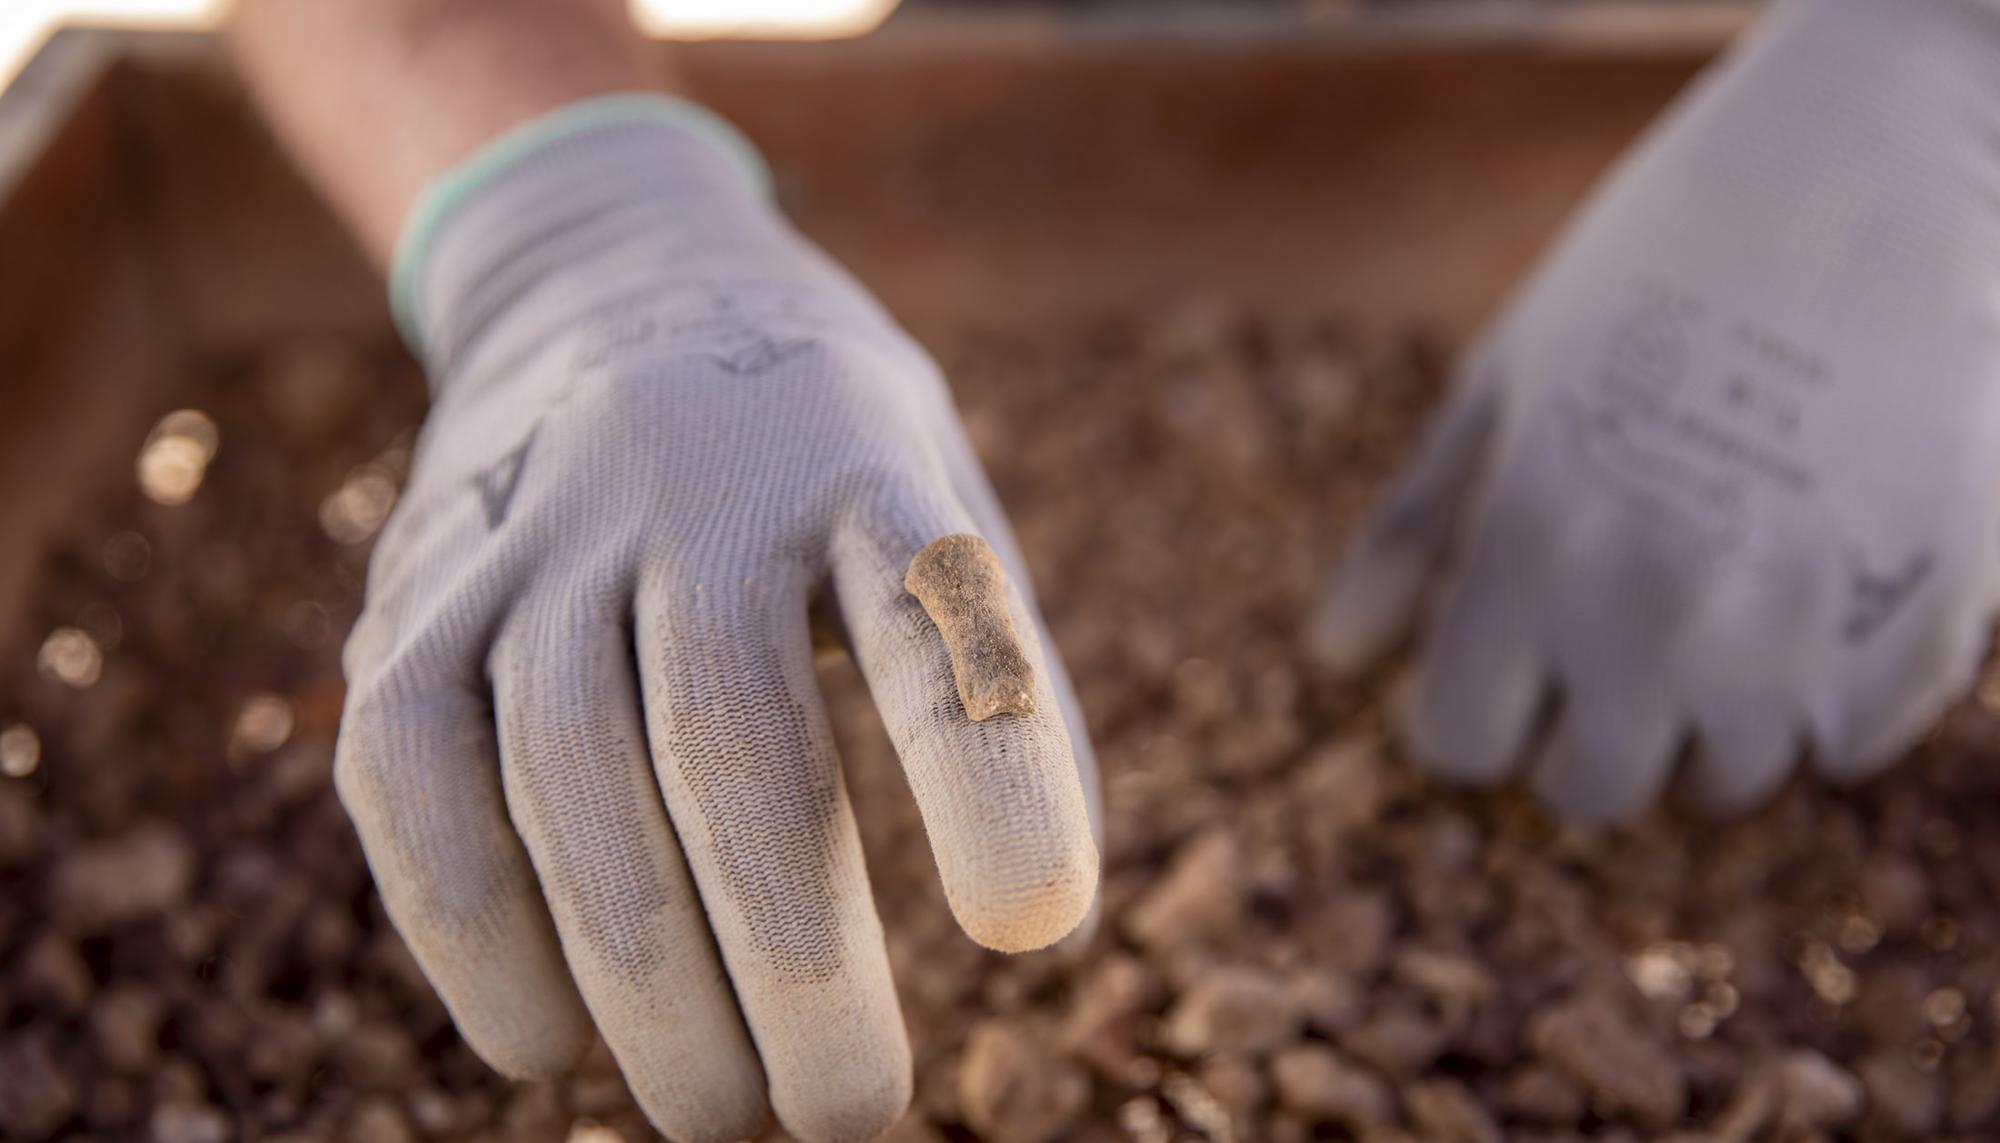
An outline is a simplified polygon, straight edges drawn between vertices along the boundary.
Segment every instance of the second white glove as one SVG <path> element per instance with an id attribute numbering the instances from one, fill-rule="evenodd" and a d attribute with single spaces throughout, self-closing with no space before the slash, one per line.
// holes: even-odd
<path id="1" fill-rule="evenodd" d="M 1383 652 L 1406 628 L 1440 559 L 1455 546 L 1455 567 L 1424 641 L 1405 729 L 1416 754 L 1440 775 L 1483 783 L 1507 774 L 1531 752 L 1534 785 L 1557 808 L 1590 820 L 1623 817 L 1656 796 L 1684 745 L 1695 746 L 1694 787 L 1713 806 L 1742 807 L 1771 792 L 1805 750 L 1833 777 L 1866 775 L 1901 753 L 1971 680 L 2000 591 L 2000 6 L 1989 0 L 1789 0 L 1683 100 L 1614 175 L 1472 359 L 1415 465 L 1370 524 L 1334 588 L 1319 635 L 1334 660 L 1353 667 Z M 1557 714 L 1545 744 L 1529 738 L 1552 697 Z"/>

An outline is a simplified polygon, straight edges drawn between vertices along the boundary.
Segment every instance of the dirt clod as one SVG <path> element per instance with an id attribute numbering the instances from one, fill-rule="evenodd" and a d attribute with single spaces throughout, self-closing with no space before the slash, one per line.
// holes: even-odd
<path id="1" fill-rule="evenodd" d="M 1305 1044 L 1282 1051 L 1271 1063 L 1271 1073 L 1279 1105 L 1311 1122 L 1334 1123 L 1359 1133 L 1388 1124 L 1393 1120 L 1394 1097 L 1389 1085 L 1366 1070 L 1345 1061 L 1335 1051 L 1318 1044 Z"/>
<path id="2" fill-rule="evenodd" d="M 1677 1121 L 1686 1103 L 1686 1084 L 1680 1066 L 1660 1040 L 1634 1024 L 1609 1002 L 1585 997 L 1562 1002 L 1535 1015 L 1528 1024 L 1527 1038 L 1538 1054 L 1569 1072 L 1605 1101 L 1657 1126 Z"/>
<path id="3" fill-rule="evenodd" d="M 1928 1136 L 1937 1130 L 1944 1110 L 1944 1088 L 1938 1073 L 1919 1068 L 1908 1052 L 1887 1051 L 1871 1056 L 1862 1062 L 1858 1070 L 1866 1093 L 1869 1113 L 1890 1130 L 1912 1137 Z"/>
<path id="4" fill-rule="evenodd" d="M 959 1079 L 960 1105 L 970 1126 L 995 1143 L 1045 1143 L 1063 1133 L 1088 1102 L 1089 1084 L 1080 1071 L 1018 1025 L 1000 1020 L 989 1020 L 976 1025 L 969 1035 Z"/>
<path id="5" fill-rule="evenodd" d="M 1778 1120 L 1783 1127 L 1794 1132 L 1818 1131 L 1847 1124 L 1859 1115 L 1865 1099 L 1865 1089 L 1857 1078 L 1822 1055 L 1809 1049 L 1801 1049 L 1788 1054 L 1775 1065 L 1779 1089 Z"/>
<path id="6" fill-rule="evenodd" d="M 81 847 L 60 861 L 52 888 L 58 916 L 73 930 L 88 934 L 163 914 L 186 898 L 196 869 L 192 847 L 178 830 L 162 822 L 145 823 L 114 839 Z"/>
<path id="7" fill-rule="evenodd" d="M 1170 1051 L 1188 1058 L 1211 1053 L 1254 1054 L 1268 1051 L 1292 1039 L 1302 1018 L 1284 981 L 1270 974 L 1246 967 L 1234 966 L 1212 970 L 1194 983 L 1167 1012 L 1162 1039 Z"/>
<path id="8" fill-rule="evenodd" d="M 1403 1091 L 1403 1101 L 1411 1120 L 1422 1137 L 1442 1143 L 1501 1143 L 1504 1135 L 1491 1116 L 1464 1085 L 1454 1080 L 1440 1079 L 1413 1084 Z"/>
<path id="9" fill-rule="evenodd" d="M 1149 885 L 1123 914 L 1123 928 L 1135 942 L 1159 953 L 1169 954 L 1200 943 L 1227 940 L 1240 922 L 1244 906 L 1242 857 L 1238 840 L 1228 831 L 1217 830 L 1204 834 L 1178 851 L 1159 878 Z"/>
<path id="10" fill-rule="evenodd" d="M 944 536 L 922 549 L 912 560 L 905 575 L 906 589 L 920 600 L 949 649 L 955 680 L 967 717 L 980 722 L 1000 714 L 1030 715 L 1035 711 L 1033 670 L 1010 615 L 1004 568 L 985 540 L 971 533 Z"/>
<path id="11" fill-rule="evenodd" d="M 75 1096 L 73 1085 L 58 1067 L 46 1037 L 32 1033 L 0 1040 L 0 1128 L 25 1138 L 38 1137 L 50 1131 L 67 1118 L 74 1106 Z"/>

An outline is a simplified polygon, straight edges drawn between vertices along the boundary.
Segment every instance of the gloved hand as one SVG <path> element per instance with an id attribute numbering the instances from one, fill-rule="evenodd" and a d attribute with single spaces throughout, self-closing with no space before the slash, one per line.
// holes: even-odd
<path id="1" fill-rule="evenodd" d="M 759 1133 L 770 1112 L 805 1140 L 865 1139 L 888 1127 L 908 1103 L 911 1062 L 860 847 L 814 675 L 808 599 L 826 585 L 910 780 L 954 914 L 974 940 L 1000 950 L 1029 950 L 1058 940 L 1087 916 L 1097 884 L 1094 764 L 1068 684 L 1029 598 L 1019 555 L 933 364 L 856 285 L 796 235 L 764 200 L 747 143 L 691 104 L 623 96 L 574 106 L 496 143 L 428 195 L 398 261 L 398 311 L 421 342 L 436 396 L 408 489 L 374 553 L 365 612 L 346 650 L 350 693 L 337 755 L 337 788 L 356 823 L 387 910 L 473 1048 L 504 1073 L 525 1077 L 563 1069 L 601 1032 L 648 1116 L 675 1140 L 733 1140 Z"/>
<path id="2" fill-rule="evenodd" d="M 1851 780 L 1892 761 L 1969 682 L 1988 639 L 2000 535 L 2000 5 L 1990 0 L 1785 0 L 1739 50 L 1705 76 L 1614 174 L 1470 360 L 1414 464 L 1372 519 L 1336 580 L 1317 632 L 1324 654 L 1351 669 L 1387 650 L 1404 631 L 1449 547 L 1454 567 L 1425 635 L 1404 721 L 1405 739 L 1423 764 L 1451 780 L 1494 782 L 1530 754 L 1533 785 L 1557 809 L 1585 819 L 1618 819 L 1655 798 L 1684 745 L 1694 745 L 1691 789 L 1717 809 L 1753 804 L 1779 785 L 1805 747 L 1825 775 Z M 1550 695 L 1558 699 L 1546 742 L 1529 740 Z"/>

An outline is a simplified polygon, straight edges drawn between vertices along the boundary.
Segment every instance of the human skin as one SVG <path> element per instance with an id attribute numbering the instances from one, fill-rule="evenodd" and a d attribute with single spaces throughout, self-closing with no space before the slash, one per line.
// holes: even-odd
<path id="1" fill-rule="evenodd" d="M 242 0 L 228 35 L 232 55 L 259 108 L 291 153 L 382 268 L 389 266 L 404 223 L 424 189 L 482 146 L 512 128 L 579 100 L 615 92 L 679 92 L 679 83 L 665 55 L 634 28 L 623 0 Z"/>

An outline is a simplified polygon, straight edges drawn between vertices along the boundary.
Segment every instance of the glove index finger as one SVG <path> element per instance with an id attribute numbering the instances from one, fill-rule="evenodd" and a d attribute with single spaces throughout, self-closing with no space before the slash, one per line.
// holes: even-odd
<path id="1" fill-rule="evenodd" d="M 966 514 L 938 492 L 879 496 L 834 541 L 833 566 L 836 590 L 860 668 L 898 753 L 922 816 L 954 915 L 973 940 L 1000 951 L 1021 952 L 1050 945 L 1082 924 L 1095 898 L 1100 863 L 1078 764 L 1033 617 L 986 540 L 974 531 Z"/>

